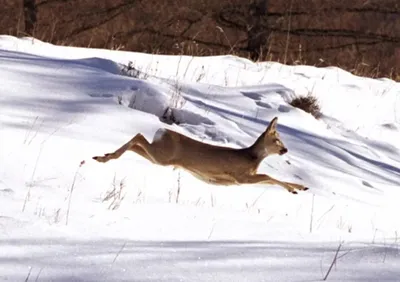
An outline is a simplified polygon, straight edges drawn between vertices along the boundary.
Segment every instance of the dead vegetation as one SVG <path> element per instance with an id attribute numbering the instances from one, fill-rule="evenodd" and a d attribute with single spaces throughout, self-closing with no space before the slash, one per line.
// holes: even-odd
<path id="1" fill-rule="evenodd" d="M 309 94 L 309 95 L 297 97 L 293 99 L 290 103 L 292 106 L 300 109 L 312 115 L 317 119 L 318 119 L 322 116 L 320 106 L 318 100 L 315 96 Z"/>
<path id="2" fill-rule="evenodd" d="M 116 176 L 115 174 L 114 176 L 111 189 L 106 192 L 102 200 L 102 202 L 108 202 L 108 209 L 111 210 L 117 210 L 120 206 L 125 197 L 125 179 L 124 179 L 117 181 Z"/>
<path id="3" fill-rule="evenodd" d="M 0 12 L 0 33 L 21 36 L 32 35 L 38 39 L 58 44 L 169 54 L 202 55 L 235 54 L 255 60 L 272 60 L 290 64 L 304 64 L 320 66 L 338 66 L 359 75 L 375 77 L 382 76 L 398 79 L 400 71 L 400 4 L 398 0 L 349 0 L 301 0 L 279 1 L 255 0 L 244 1 L 240 0 L 179 0 L 173 1 L 145 0 L 25 0 L 21 1 L 3 0 L 2 8 Z"/>

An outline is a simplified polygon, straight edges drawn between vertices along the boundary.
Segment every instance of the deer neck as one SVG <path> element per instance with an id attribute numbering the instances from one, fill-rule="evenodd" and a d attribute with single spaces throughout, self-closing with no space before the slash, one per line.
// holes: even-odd
<path id="1" fill-rule="evenodd" d="M 265 146 L 264 142 L 265 136 L 266 133 L 264 131 L 264 133 L 260 135 L 253 145 L 248 148 L 249 152 L 253 157 L 261 162 L 264 158 L 268 156 L 268 152 L 265 150 Z"/>

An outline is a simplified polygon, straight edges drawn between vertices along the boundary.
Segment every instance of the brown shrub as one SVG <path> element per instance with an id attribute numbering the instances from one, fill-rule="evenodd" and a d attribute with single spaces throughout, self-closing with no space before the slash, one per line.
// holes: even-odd
<path id="1" fill-rule="evenodd" d="M 316 97 L 309 94 L 309 95 L 297 97 L 293 99 L 290 103 L 292 106 L 300 109 L 312 115 L 317 119 L 319 119 L 322 115 L 319 103 L 317 98 Z"/>

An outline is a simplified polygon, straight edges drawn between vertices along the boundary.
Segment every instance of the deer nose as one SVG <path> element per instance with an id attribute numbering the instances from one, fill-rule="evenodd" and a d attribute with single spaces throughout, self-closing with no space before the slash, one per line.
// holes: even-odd
<path id="1" fill-rule="evenodd" d="M 280 151 L 281 156 L 282 155 L 288 152 L 287 148 L 282 148 Z"/>

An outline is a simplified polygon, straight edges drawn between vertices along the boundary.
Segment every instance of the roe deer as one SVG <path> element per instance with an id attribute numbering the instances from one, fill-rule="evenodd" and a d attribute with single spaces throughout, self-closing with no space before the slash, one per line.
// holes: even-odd
<path id="1" fill-rule="evenodd" d="M 296 190 L 300 190 L 304 191 L 309 189 L 301 185 L 277 180 L 265 174 L 257 174 L 257 170 L 259 165 L 266 156 L 273 154 L 283 155 L 288 151 L 280 139 L 276 128 L 277 122 L 277 116 L 270 123 L 265 132 L 261 134 L 254 144 L 248 148 L 238 149 L 213 145 L 200 142 L 179 133 L 166 129 L 159 129 L 156 133 L 153 142 L 149 143 L 142 134 L 138 134 L 127 143 L 113 153 L 109 153 L 102 156 L 93 157 L 93 159 L 102 162 L 106 162 L 112 159 L 117 159 L 127 150 L 133 151 L 155 164 L 166 166 L 169 165 L 182 168 L 188 171 L 193 175 L 203 181 L 216 185 L 254 184 L 255 183 L 276 184 L 283 187 L 293 194 L 297 194 Z"/>

